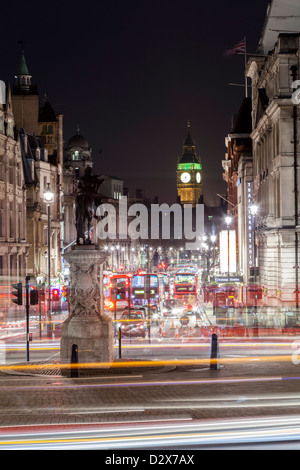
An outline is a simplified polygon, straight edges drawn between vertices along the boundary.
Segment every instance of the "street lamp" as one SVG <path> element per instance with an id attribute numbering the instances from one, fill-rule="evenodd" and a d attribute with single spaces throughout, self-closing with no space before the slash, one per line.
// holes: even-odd
<path id="1" fill-rule="evenodd" d="M 54 193 L 51 189 L 50 187 L 50 183 L 48 183 L 47 186 L 46 190 L 44 191 L 43 196 L 44 201 L 47 205 L 48 221 L 48 325 L 47 330 L 49 333 L 51 326 L 50 324 L 51 320 L 51 229 L 50 224 L 51 226 L 50 213 L 50 207 L 51 205 L 54 201 Z"/>

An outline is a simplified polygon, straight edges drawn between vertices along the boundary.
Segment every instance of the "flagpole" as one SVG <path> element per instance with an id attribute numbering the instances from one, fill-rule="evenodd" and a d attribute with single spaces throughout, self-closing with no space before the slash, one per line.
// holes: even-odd
<path id="1" fill-rule="evenodd" d="M 246 41 L 246 36 L 245 38 L 245 52 L 244 56 L 245 64 L 245 72 L 246 72 L 247 58 L 247 54 Z M 245 74 L 245 94 L 246 98 L 248 97 L 247 88 L 247 78 L 246 73 Z"/>

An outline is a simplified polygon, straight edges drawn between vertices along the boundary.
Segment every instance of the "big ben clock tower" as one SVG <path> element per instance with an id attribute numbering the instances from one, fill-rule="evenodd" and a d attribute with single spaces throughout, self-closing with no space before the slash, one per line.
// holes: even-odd
<path id="1" fill-rule="evenodd" d="M 190 123 L 188 120 L 188 132 L 183 148 L 182 156 L 178 159 L 177 168 L 177 193 L 181 204 L 192 204 L 194 208 L 199 201 L 202 194 L 202 167 L 200 158 L 196 154 L 195 146 L 192 139 L 190 131 Z"/>

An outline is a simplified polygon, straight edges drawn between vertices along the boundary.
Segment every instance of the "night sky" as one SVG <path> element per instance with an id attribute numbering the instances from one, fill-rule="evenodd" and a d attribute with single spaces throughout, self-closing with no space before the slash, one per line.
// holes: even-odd
<path id="1" fill-rule="evenodd" d="M 233 114 L 237 113 L 245 92 L 243 87 L 229 86 L 229 82 L 244 83 L 244 56 L 225 57 L 223 53 L 247 36 L 247 51 L 255 53 L 261 33 L 269 0 L 231 1 L 218 0 L 207 2 L 196 0 L 164 0 L 156 1 L 110 0 L 106 2 L 7 2 L 1 5 L 1 62 L 0 79 L 13 82 L 19 65 L 21 45 L 17 42 L 23 39 L 26 60 L 33 84 L 37 84 L 41 100 L 45 92 L 56 112 L 64 115 L 64 144 L 75 134 L 77 122 L 92 148 L 95 172 L 118 176 L 133 196 L 136 188 L 144 188 L 147 197 L 158 196 L 161 202 L 176 202 L 176 166 L 187 131 L 187 121 L 191 120 L 191 133 L 203 166 L 203 192 L 207 204 L 217 203 L 216 192 L 224 193 L 225 187 L 222 177 L 222 161 L 226 152 L 224 140 L 230 131 Z"/>

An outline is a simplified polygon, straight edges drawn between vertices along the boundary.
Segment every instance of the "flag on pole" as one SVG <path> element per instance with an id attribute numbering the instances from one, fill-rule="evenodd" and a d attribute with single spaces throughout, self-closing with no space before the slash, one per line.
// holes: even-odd
<path id="1" fill-rule="evenodd" d="M 246 53 L 246 37 L 244 37 L 241 41 L 232 48 L 228 50 L 225 52 L 225 56 L 229 56 L 233 55 L 237 52 L 241 52 Z"/>

